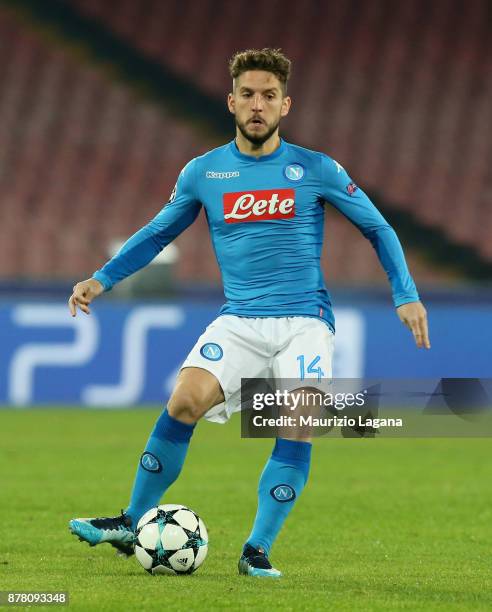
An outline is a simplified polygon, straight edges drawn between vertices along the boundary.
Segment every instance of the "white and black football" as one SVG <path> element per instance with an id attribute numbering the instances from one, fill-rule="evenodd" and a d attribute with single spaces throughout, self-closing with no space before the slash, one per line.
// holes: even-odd
<path id="1" fill-rule="evenodd" d="M 191 574 L 203 563 L 208 551 L 208 534 L 204 523 L 198 515 L 185 506 L 174 504 L 166 504 L 152 508 L 143 515 L 138 523 L 136 531 L 135 552 L 137 559 L 146 571 L 154 575 L 159 574 Z"/>

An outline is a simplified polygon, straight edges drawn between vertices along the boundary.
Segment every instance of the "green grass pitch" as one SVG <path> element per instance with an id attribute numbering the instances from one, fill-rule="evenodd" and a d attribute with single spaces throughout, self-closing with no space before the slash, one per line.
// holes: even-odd
<path id="1" fill-rule="evenodd" d="M 225 426 L 202 422 L 197 428 L 181 478 L 169 491 L 164 501 L 188 505 L 203 517 L 210 534 L 209 557 L 194 576 L 149 576 L 134 560 L 117 558 L 109 545 L 90 548 L 70 535 L 66 525 L 71 517 L 116 514 L 127 503 L 137 460 L 157 414 L 157 409 L 98 411 L 54 410 L 0 410 L 0 590 L 67 590 L 70 594 L 70 610 L 168 610 L 262 609 L 279 610 L 492 610 L 492 511 L 490 439 L 451 439 L 315 440 L 310 481 L 273 549 L 271 559 L 285 574 L 279 581 L 238 577 L 236 565 L 242 544 L 249 531 L 256 507 L 256 490 L 259 474 L 273 444 L 270 440 L 240 440 L 238 417 Z"/>

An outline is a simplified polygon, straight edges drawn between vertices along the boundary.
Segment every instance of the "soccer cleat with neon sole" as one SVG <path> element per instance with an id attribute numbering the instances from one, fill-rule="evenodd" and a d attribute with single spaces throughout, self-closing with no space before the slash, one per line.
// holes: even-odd
<path id="1" fill-rule="evenodd" d="M 94 546 L 104 543 L 108 543 L 117 549 L 118 554 L 125 556 L 130 556 L 134 554 L 134 546 L 135 536 L 131 526 L 131 519 L 126 515 L 122 511 L 120 516 L 115 517 L 93 518 L 80 518 L 72 519 L 69 523 L 69 528 L 72 534 L 76 535 L 82 541 L 88 542 L 90 546 Z"/>
<path id="2" fill-rule="evenodd" d="M 265 553 L 262 549 L 256 549 L 247 543 L 244 547 L 243 552 L 238 564 L 239 574 L 257 577 L 261 577 L 278 578 L 282 576 L 280 571 L 272 567 Z"/>

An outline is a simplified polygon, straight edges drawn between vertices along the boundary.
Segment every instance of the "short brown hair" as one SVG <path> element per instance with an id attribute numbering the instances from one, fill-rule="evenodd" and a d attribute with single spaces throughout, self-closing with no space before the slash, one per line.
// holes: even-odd
<path id="1" fill-rule="evenodd" d="M 282 86 L 284 96 L 287 91 L 287 83 L 290 75 L 291 65 L 291 61 L 282 53 L 281 49 L 265 48 L 260 50 L 253 49 L 237 52 L 233 55 L 229 63 L 230 76 L 234 79 L 238 78 L 243 73 L 250 70 L 262 70 L 273 73 L 279 80 Z"/>

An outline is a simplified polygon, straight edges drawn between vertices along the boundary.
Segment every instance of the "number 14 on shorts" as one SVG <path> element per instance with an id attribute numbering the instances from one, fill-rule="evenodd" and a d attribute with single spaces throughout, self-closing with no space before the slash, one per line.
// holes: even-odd
<path id="1" fill-rule="evenodd" d="M 317 379 L 319 382 L 324 375 L 324 373 L 321 368 L 318 364 L 321 358 L 320 355 L 315 356 L 306 367 L 306 362 L 305 355 L 300 355 L 296 357 L 299 363 L 300 375 L 300 380 L 304 380 L 306 378 L 306 374 L 317 374 Z"/>

